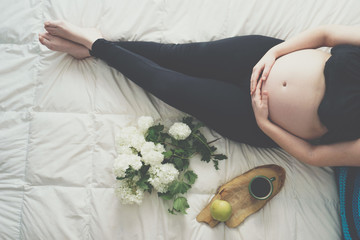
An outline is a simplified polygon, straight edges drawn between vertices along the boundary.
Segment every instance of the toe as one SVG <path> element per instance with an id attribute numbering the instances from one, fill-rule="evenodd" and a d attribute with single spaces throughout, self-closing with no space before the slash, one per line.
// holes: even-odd
<path id="1" fill-rule="evenodd" d="M 60 20 L 51 20 L 47 21 L 44 23 L 45 27 L 50 27 L 55 28 L 63 26 L 65 23 L 64 21 Z"/>
<path id="2" fill-rule="evenodd" d="M 44 33 L 40 33 L 39 36 L 41 36 L 43 39 L 50 40 L 51 36 L 48 32 Z"/>
<path id="3" fill-rule="evenodd" d="M 53 45 L 50 40 L 46 38 L 46 34 L 39 34 L 39 40 L 41 44 L 45 46 L 49 49 L 52 50 L 53 46 Z"/>
<path id="4" fill-rule="evenodd" d="M 43 40 L 39 41 L 50 50 L 54 50 L 52 51 L 56 50 L 54 49 L 54 45 L 48 40 L 44 38 L 41 39 Z"/>
<path id="5" fill-rule="evenodd" d="M 39 40 L 41 44 L 45 45 L 45 44 L 44 40 L 46 39 L 42 38 L 44 37 L 39 34 Z"/>
<path id="6" fill-rule="evenodd" d="M 58 26 L 57 25 L 54 21 L 48 21 L 44 23 L 45 28 L 50 27 L 54 28 Z"/>
<path id="7" fill-rule="evenodd" d="M 57 28 L 53 27 L 45 27 L 45 29 L 48 33 L 52 35 L 56 35 L 58 30 Z"/>
<path id="8" fill-rule="evenodd" d="M 52 35 L 49 33 L 47 31 L 44 35 L 44 39 L 45 38 L 49 40 L 51 37 L 52 39 Z"/>
<path id="9" fill-rule="evenodd" d="M 50 27 L 51 26 L 55 27 L 53 23 L 51 22 L 53 21 L 46 21 L 44 24 L 45 27 Z"/>

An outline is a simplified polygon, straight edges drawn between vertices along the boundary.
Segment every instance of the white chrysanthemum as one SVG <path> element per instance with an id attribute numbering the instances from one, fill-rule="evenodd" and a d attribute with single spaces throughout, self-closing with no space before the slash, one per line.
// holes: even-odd
<path id="1" fill-rule="evenodd" d="M 125 177 L 126 173 L 126 171 L 129 167 L 130 166 L 135 170 L 139 170 L 142 166 L 141 157 L 133 154 L 120 154 L 115 160 L 113 167 L 113 169 L 115 176 L 120 177 Z"/>
<path id="2" fill-rule="evenodd" d="M 152 126 L 154 125 L 154 121 L 152 117 L 148 116 L 143 116 L 139 118 L 137 123 L 140 130 L 143 134 Z"/>
<path id="3" fill-rule="evenodd" d="M 164 155 L 157 151 L 154 150 L 146 152 L 141 152 L 142 156 L 142 158 L 143 162 L 147 165 L 152 165 L 150 166 L 161 164 L 161 163 L 164 159 Z"/>
<path id="4" fill-rule="evenodd" d="M 117 180 L 115 185 L 114 186 L 115 193 L 118 198 L 122 204 L 135 204 L 133 203 L 139 204 L 141 203 L 144 197 L 144 191 L 140 189 L 134 184 L 131 185 L 133 186 L 129 186 L 129 182 L 126 180 Z"/>
<path id="5" fill-rule="evenodd" d="M 127 128 L 122 128 L 119 132 L 119 133 L 116 138 L 116 143 L 121 146 L 129 146 L 130 144 L 130 140 L 132 135 L 137 134 L 138 130 L 134 127 L 125 127 Z"/>
<path id="6" fill-rule="evenodd" d="M 164 159 L 164 155 L 162 154 L 165 150 L 164 146 L 161 144 L 156 144 L 156 145 L 152 142 L 147 142 L 145 143 L 144 143 L 141 149 L 141 153 L 143 162 L 147 165 L 156 165 L 161 163 Z"/>
<path id="7" fill-rule="evenodd" d="M 150 167 L 148 171 L 150 174 L 149 182 L 157 191 L 161 193 L 165 193 L 168 189 L 169 184 L 174 181 L 178 177 L 179 173 L 177 169 L 175 168 L 173 164 L 167 163 L 166 164 L 162 164 L 153 166 Z"/>
<path id="8" fill-rule="evenodd" d="M 164 145 L 163 145 L 159 143 L 155 145 L 155 151 L 162 153 L 166 151 Z"/>
<path id="9" fill-rule="evenodd" d="M 136 134 L 135 136 L 134 134 L 131 140 L 130 146 L 131 146 L 137 150 L 140 151 L 142 146 L 146 141 L 144 137 L 144 135 L 140 134 Z"/>
<path id="10" fill-rule="evenodd" d="M 117 145 L 116 148 L 117 152 L 119 155 L 122 154 L 133 154 L 133 150 L 129 147 L 127 146 L 123 146 Z"/>
<path id="11" fill-rule="evenodd" d="M 145 139 L 144 135 L 136 128 L 134 127 L 128 127 L 121 129 L 116 139 L 116 143 L 120 146 L 125 146 L 132 147 L 139 151 L 144 143 L 146 142 Z"/>
<path id="12" fill-rule="evenodd" d="M 184 140 L 191 134 L 191 130 L 190 128 L 187 124 L 180 122 L 176 122 L 171 126 L 169 130 L 169 134 L 177 140 Z"/>
<path id="13" fill-rule="evenodd" d="M 155 146 L 154 142 L 145 142 L 142 146 L 140 152 L 141 150 L 141 153 L 142 155 L 146 153 L 151 151 L 155 151 Z"/>
<path id="14" fill-rule="evenodd" d="M 154 142 L 147 142 L 145 143 L 144 143 L 141 149 L 141 153 L 143 154 L 151 151 L 156 151 L 160 153 L 161 153 L 165 152 L 165 148 L 163 144 L 157 143 L 155 146 Z"/>

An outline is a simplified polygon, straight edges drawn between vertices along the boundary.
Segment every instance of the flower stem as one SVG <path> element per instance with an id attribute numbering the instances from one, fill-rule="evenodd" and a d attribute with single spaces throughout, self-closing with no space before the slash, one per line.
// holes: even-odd
<path id="1" fill-rule="evenodd" d="M 220 137 L 216 139 L 207 143 L 208 144 L 214 143 L 215 142 L 221 139 Z"/>
<path id="2" fill-rule="evenodd" d="M 183 149 L 170 143 L 164 142 L 158 142 L 162 144 L 171 146 L 178 149 Z"/>
<path id="3" fill-rule="evenodd" d="M 205 142 L 199 137 L 195 134 L 191 133 L 191 134 L 206 146 L 206 147 L 209 151 L 210 153 L 211 151 L 211 150 L 206 142 Z"/>

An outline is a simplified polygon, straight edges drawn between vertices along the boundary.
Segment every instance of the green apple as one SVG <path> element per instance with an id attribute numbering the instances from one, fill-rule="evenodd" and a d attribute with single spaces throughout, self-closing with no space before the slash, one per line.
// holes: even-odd
<path id="1" fill-rule="evenodd" d="M 216 200 L 211 204 L 210 211 L 211 215 L 213 219 L 223 222 L 228 220 L 230 217 L 232 213 L 232 208 L 229 202 L 228 202 L 224 200 Z"/>

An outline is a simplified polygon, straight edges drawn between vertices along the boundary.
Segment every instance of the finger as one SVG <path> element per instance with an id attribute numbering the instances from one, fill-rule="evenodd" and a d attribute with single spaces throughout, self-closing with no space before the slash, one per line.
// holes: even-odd
<path id="1" fill-rule="evenodd" d="M 263 69 L 265 70 L 263 71 L 261 79 L 264 80 L 266 80 L 270 71 L 271 67 L 267 66 Z"/>
<path id="2" fill-rule="evenodd" d="M 261 100 L 261 81 L 262 83 L 261 79 L 257 84 L 256 86 L 255 93 L 256 99 Z"/>
<path id="3" fill-rule="evenodd" d="M 254 90 L 254 82 L 257 80 L 255 80 L 257 73 L 255 72 L 253 72 L 251 76 L 250 87 L 250 93 L 252 94 Z"/>
<path id="4" fill-rule="evenodd" d="M 253 81 L 255 73 L 253 71 L 251 76 L 250 83 L 250 95 L 252 92 L 253 87 L 252 89 L 253 84 Z"/>
<path id="5" fill-rule="evenodd" d="M 257 84 L 255 92 L 256 99 L 258 102 L 258 104 L 261 104 L 262 98 L 262 92 L 261 90 L 263 81 L 264 80 L 260 79 Z"/>
<path id="6" fill-rule="evenodd" d="M 257 88 L 256 86 L 251 93 L 252 100 L 253 98 L 254 100 L 258 98 L 259 91 L 258 93 Z"/>
<path id="7" fill-rule="evenodd" d="M 261 94 L 258 88 L 254 88 L 256 89 L 254 90 L 252 96 L 251 94 L 252 102 L 253 107 L 259 106 L 259 105 L 261 101 L 261 96 L 260 96 Z"/>
<path id="8" fill-rule="evenodd" d="M 257 83 L 256 88 L 259 88 L 257 89 L 261 90 L 262 86 L 264 80 L 262 79 L 260 79 Z"/>
<path id="9" fill-rule="evenodd" d="M 268 100 L 269 96 L 267 91 L 262 91 L 262 100 L 263 104 L 267 106 L 268 102 Z"/>
<path id="10" fill-rule="evenodd" d="M 255 91 L 256 85 L 260 75 L 260 70 L 256 67 L 254 67 L 253 72 L 251 78 L 251 93 L 253 93 Z"/>

